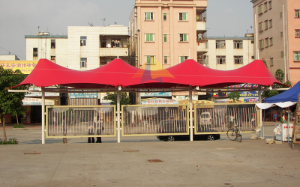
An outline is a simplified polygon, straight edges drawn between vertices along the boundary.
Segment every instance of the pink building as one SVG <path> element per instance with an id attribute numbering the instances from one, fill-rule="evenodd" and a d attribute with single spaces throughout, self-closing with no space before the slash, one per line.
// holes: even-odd
<path id="1" fill-rule="evenodd" d="M 288 80 L 294 85 L 300 80 L 300 9 L 300 0 L 252 0 L 253 5 L 255 36 L 255 54 L 256 58 L 264 59 L 267 63 L 269 70 L 275 75 L 276 70 L 281 69 L 285 73 L 284 82 Z"/>
<path id="2" fill-rule="evenodd" d="M 201 63 L 201 56 L 208 51 L 205 47 L 206 37 L 206 32 L 205 28 L 207 0 L 136 0 L 135 5 L 129 20 L 129 26 L 130 44 L 129 49 L 130 63 L 138 67 L 145 65 L 154 65 L 160 63 L 165 68 L 173 66 L 189 58 L 196 60 L 200 59 L 199 63 Z"/>

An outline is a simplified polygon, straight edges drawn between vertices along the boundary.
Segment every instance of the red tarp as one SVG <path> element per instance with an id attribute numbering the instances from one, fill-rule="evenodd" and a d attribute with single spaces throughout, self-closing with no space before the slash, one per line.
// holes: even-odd
<path id="1" fill-rule="evenodd" d="M 91 70 L 83 71 L 73 70 L 60 66 L 45 59 L 41 59 L 35 68 L 27 78 L 17 86 L 32 84 L 39 87 L 45 87 L 53 85 L 60 85 L 78 88 L 93 88 L 114 87 L 118 86 L 136 88 L 168 88 L 178 86 L 188 87 L 189 86 L 199 86 L 205 88 L 222 87 L 237 84 L 249 83 L 268 86 L 274 83 L 281 84 L 268 70 L 262 60 L 256 60 L 249 64 L 234 70 L 224 71 L 211 69 L 200 64 L 192 60 L 187 60 L 177 65 L 167 69 L 155 71 L 145 70 L 134 67 L 126 63 L 120 59 L 116 59 L 112 61 L 104 66 Z"/>

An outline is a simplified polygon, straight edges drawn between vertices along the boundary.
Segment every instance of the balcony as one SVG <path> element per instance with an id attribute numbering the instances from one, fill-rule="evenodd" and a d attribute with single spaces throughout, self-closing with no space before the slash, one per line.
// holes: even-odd
<path id="1" fill-rule="evenodd" d="M 204 43 L 207 42 L 207 34 L 206 30 L 197 30 L 197 37 L 196 35 L 198 46 L 200 43 Z"/>
<path id="2" fill-rule="evenodd" d="M 128 56 L 128 48 L 100 48 L 99 51 L 100 56 Z"/>

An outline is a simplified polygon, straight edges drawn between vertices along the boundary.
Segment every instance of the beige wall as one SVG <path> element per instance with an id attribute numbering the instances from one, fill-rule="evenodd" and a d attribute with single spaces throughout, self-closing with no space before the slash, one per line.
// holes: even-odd
<path id="1" fill-rule="evenodd" d="M 294 86 L 299 80 L 300 82 L 300 62 L 295 62 L 294 59 L 294 51 L 300 51 L 300 38 L 296 38 L 295 35 L 295 31 L 296 29 L 300 29 L 300 18 L 295 18 L 295 9 L 300 9 L 300 2 L 299 0 L 296 0 L 292 1 L 288 1 L 287 5 L 288 33 L 288 57 L 290 80 Z"/>
<path id="2" fill-rule="evenodd" d="M 135 7 L 132 12 L 129 19 L 129 30 L 131 45 L 130 50 L 131 58 L 136 58 L 137 65 L 139 57 L 141 64 L 146 64 L 146 56 L 151 55 L 155 56 L 155 59 L 166 68 L 173 66 L 179 63 L 179 56 L 191 56 L 189 57 L 197 61 L 197 48 L 196 33 L 197 29 L 196 18 L 196 9 L 205 9 L 207 6 L 207 0 L 201 0 L 179 1 L 166 0 L 148 1 L 140 0 L 136 0 Z M 154 33 L 154 42 L 145 42 L 145 33 Z M 145 12 L 154 12 L 154 20 L 149 21 L 145 20 Z M 179 34 L 188 34 L 188 42 L 179 42 Z M 179 21 L 179 12 L 187 13 L 187 21 Z M 163 14 L 167 12 L 167 20 L 163 21 Z M 168 57 L 168 63 L 164 65 L 164 56 Z M 164 42 L 164 34 L 167 34 L 167 42 Z M 205 21 L 202 26 L 205 30 Z M 140 28 L 140 33 L 136 32 Z M 141 51 L 137 51 L 140 47 Z"/>

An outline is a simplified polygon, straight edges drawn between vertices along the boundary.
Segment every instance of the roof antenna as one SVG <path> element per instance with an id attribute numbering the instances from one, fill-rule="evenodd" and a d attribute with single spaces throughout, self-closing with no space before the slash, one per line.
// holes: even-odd
<path id="1" fill-rule="evenodd" d="M 88 21 L 88 24 L 92 27 L 93 27 L 93 23 L 89 23 Z"/>
<path id="2" fill-rule="evenodd" d="M 106 19 L 104 17 L 103 22 L 103 26 L 105 26 L 105 21 Z"/>

